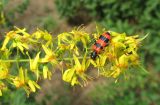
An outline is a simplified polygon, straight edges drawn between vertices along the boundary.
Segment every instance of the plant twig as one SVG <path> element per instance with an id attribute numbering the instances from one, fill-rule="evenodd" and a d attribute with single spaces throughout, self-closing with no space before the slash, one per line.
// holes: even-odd
<path id="1" fill-rule="evenodd" d="M 8 59 L 6 60 L 0 59 L 0 62 L 11 62 L 9 63 L 13 62 L 17 62 L 17 59 Z M 18 59 L 18 62 L 30 62 L 30 59 L 23 59 Z M 63 60 L 67 61 L 72 60 L 74 59 L 72 58 L 68 57 L 70 58 L 63 58 Z M 78 57 L 78 59 L 83 59 L 83 57 Z M 62 59 L 58 59 L 56 60 L 61 61 Z M 86 57 L 88 59 L 91 57 Z M 31 60 L 35 60 L 33 59 L 31 59 Z M 39 62 L 41 62 L 40 60 Z"/>

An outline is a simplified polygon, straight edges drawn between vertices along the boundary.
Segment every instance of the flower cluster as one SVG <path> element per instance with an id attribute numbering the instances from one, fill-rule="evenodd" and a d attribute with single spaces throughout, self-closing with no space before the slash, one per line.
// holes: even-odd
<path id="1" fill-rule="evenodd" d="M 0 49 L 0 83 L 1 81 L 0 88 L 0 95 L 2 95 L 2 94 L 1 90 L 6 89 L 8 84 L 14 85 L 17 88 L 22 88 L 27 92 L 28 96 L 30 92 L 35 92 L 36 88 L 40 90 L 40 87 L 37 83 L 40 78 L 41 75 L 43 75 L 44 79 L 51 79 L 52 74 L 48 67 L 48 63 L 53 64 L 51 65 L 56 64 L 55 56 L 56 57 L 54 53 L 51 49 L 53 44 L 52 41 L 52 37 L 48 32 L 37 29 L 36 33 L 31 34 L 27 33 L 25 29 L 22 29 L 16 28 L 16 30 L 8 32 L 5 37 L 2 47 Z M 22 67 L 27 65 L 26 62 L 30 64 L 29 68 L 25 67 Z M 18 65 L 17 66 L 13 68 L 14 64 Z M 14 69 L 14 73 L 10 71 Z M 43 67 L 39 66 L 43 65 Z M 33 48 L 36 47 L 37 49 Z"/>
<path id="2" fill-rule="evenodd" d="M 96 60 L 92 60 L 90 57 L 86 57 L 92 52 L 92 49 L 87 50 L 84 54 L 82 52 L 80 53 L 84 55 L 80 55 L 76 54 L 73 50 L 72 52 L 71 59 L 72 57 L 74 62 L 70 62 L 68 63 L 74 65 L 67 68 L 63 75 L 63 80 L 67 82 L 70 82 L 73 87 L 76 84 L 78 84 L 82 86 L 86 84 L 88 79 L 90 79 L 95 78 L 88 75 L 87 74 L 87 70 L 91 70 L 89 67 L 93 66 L 95 67 L 91 69 L 98 70 L 98 75 L 101 75 L 107 77 L 111 77 L 116 78 L 116 81 L 121 74 L 126 74 L 124 73 L 130 69 L 130 68 L 139 67 L 141 66 L 139 56 L 137 52 L 141 42 L 147 35 L 140 39 L 138 35 L 130 36 L 128 36 L 124 33 L 122 33 L 122 34 L 111 31 L 110 30 L 111 35 L 111 39 L 108 46 L 103 49 Z M 80 36 L 78 32 L 76 33 L 69 34 L 71 33 L 64 34 L 60 34 L 64 37 L 69 39 L 70 38 L 66 36 L 74 37 L 72 36 L 80 37 L 86 39 L 85 42 L 85 44 L 83 43 L 85 49 L 87 44 L 88 45 L 87 48 L 91 48 L 89 42 L 91 42 L 91 38 L 84 38 L 86 37 L 85 34 L 87 35 L 88 34 L 84 33 Z M 93 33 L 93 35 L 95 38 L 99 38 L 99 36 L 106 30 L 100 30 L 102 31 L 97 31 L 97 33 Z M 70 44 L 64 46 L 67 46 L 65 47 L 72 45 Z M 84 82 L 83 85 L 80 81 Z M 77 43 L 74 41 L 76 43 L 75 45 L 75 47 Z"/>
<path id="3" fill-rule="evenodd" d="M 124 33 L 120 34 L 112 31 L 110 31 L 111 35 L 111 39 L 108 46 L 103 49 L 95 60 L 90 59 L 90 54 L 92 51 L 91 47 L 93 43 L 92 41 L 93 39 L 97 40 L 100 35 L 106 30 L 97 27 L 97 32 L 90 34 L 86 32 L 83 28 L 79 27 L 79 28 L 74 29 L 70 32 L 65 32 L 60 34 L 55 38 L 50 34 L 46 31 L 44 31 L 37 29 L 37 31 L 31 34 L 27 33 L 25 29 L 14 28 L 15 30 L 8 32 L 6 35 L 2 45 L 0 48 L 0 95 L 2 95 L 2 91 L 9 89 L 8 85 L 10 84 L 15 86 L 17 88 L 23 88 L 27 92 L 28 96 L 30 92 L 34 92 L 38 89 L 40 89 L 38 82 L 42 77 L 45 79 L 51 79 L 52 73 L 51 67 L 52 68 L 60 67 L 59 68 L 62 72 L 62 79 L 67 82 L 71 83 L 72 86 L 78 84 L 82 86 L 86 85 L 88 80 L 95 78 L 89 74 L 91 70 L 97 71 L 98 75 L 101 75 L 107 77 L 112 77 L 118 79 L 119 76 L 129 70 L 130 68 L 139 67 L 140 63 L 139 56 L 137 52 L 141 42 L 147 35 L 140 39 L 138 35 L 129 36 Z M 13 65 L 16 64 L 16 67 Z"/>

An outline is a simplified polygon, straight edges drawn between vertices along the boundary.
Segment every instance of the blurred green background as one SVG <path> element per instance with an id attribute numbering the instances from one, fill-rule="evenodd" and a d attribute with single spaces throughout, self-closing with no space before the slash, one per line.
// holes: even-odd
<path id="1" fill-rule="evenodd" d="M 143 42 L 139 53 L 141 56 L 141 60 L 142 64 L 150 74 L 146 74 L 142 72 L 135 72 L 129 80 L 121 80 L 117 83 L 114 83 L 114 80 L 108 79 L 102 77 L 90 82 L 87 86 L 82 88 L 78 86 L 72 87 L 68 84 L 62 81 L 60 72 L 55 72 L 53 76 L 51 81 L 45 80 L 40 83 L 42 89 L 36 93 L 31 94 L 30 98 L 27 98 L 24 91 L 20 89 L 7 91 L 0 99 L 0 105 L 160 105 L 160 63 L 160 6 L 160 0 L 0 0 L 0 45 L 4 37 L 5 33 L 14 28 L 12 26 L 17 26 L 21 28 L 27 28 L 28 32 L 32 32 L 38 28 L 47 30 L 53 34 L 53 37 L 59 33 L 70 30 L 74 27 L 83 24 L 86 26 L 86 30 L 91 33 L 95 31 L 95 21 L 108 29 L 121 33 L 121 32 L 125 32 L 130 35 L 134 34 L 138 34 L 142 36 L 148 33 L 150 34 Z"/>

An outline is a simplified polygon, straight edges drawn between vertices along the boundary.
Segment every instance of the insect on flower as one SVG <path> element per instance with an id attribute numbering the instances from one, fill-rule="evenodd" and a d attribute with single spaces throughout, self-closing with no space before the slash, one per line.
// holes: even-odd
<path id="1" fill-rule="evenodd" d="M 96 41 L 92 48 L 93 52 L 91 54 L 91 59 L 95 60 L 98 55 L 102 49 L 105 49 L 103 48 L 107 46 L 110 39 L 111 39 L 110 34 L 109 32 L 105 32 L 101 35 L 100 35 L 99 39 Z"/>

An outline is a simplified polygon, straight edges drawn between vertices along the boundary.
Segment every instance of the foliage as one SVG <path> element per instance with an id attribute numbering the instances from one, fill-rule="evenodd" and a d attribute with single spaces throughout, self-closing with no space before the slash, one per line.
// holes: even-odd
<path id="1" fill-rule="evenodd" d="M 1 52 L 0 58 L 0 84 L 1 90 L 0 92 L 2 96 L 2 90 L 6 90 L 9 88 L 8 85 L 12 85 L 17 88 L 23 88 L 27 92 L 28 96 L 30 92 L 34 92 L 38 89 L 40 89 L 38 82 L 42 77 L 45 79 L 50 79 L 52 74 L 51 72 L 51 68 L 56 68 L 58 65 L 63 74 L 62 79 L 67 82 L 71 83 L 72 86 L 78 84 L 82 86 L 86 85 L 88 80 L 92 79 L 95 77 L 88 74 L 89 68 L 90 67 L 94 68 L 98 70 L 98 76 L 102 75 L 106 77 L 111 77 L 116 78 L 116 82 L 119 76 L 123 74 L 126 78 L 128 72 L 132 71 L 131 68 L 141 68 L 141 64 L 139 61 L 139 56 L 137 53 L 137 51 L 141 41 L 147 36 L 140 38 L 136 35 L 132 36 L 128 36 L 124 33 L 120 34 L 112 31 L 110 31 L 112 37 L 110 41 L 109 46 L 104 49 L 96 60 L 92 60 L 89 55 L 92 50 L 90 48 L 91 36 L 80 27 L 76 29 L 74 29 L 70 32 L 66 32 L 59 34 L 54 40 L 51 35 L 46 31 L 38 30 L 31 34 L 27 33 L 25 29 L 21 29 L 17 28 L 14 30 L 7 33 L 2 45 L 0 52 Z M 97 27 L 97 32 L 93 34 L 94 38 L 98 38 L 100 34 L 107 31 L 105 29 Z M 16 64 L 16 68 L 13 70 L 10 69 Z M 29 65 L 29 67 L 26 66 Z"/>
<path id="2" fill-rule="evenodd" d="M 39 24 L 40 22 L 40 27 L 41 27 L 46 30 L 50 32 L 54 31 L 52 30 L 55 29 L 58 24 L 57 23 L 51 15 L 49 15 L 43 18 L 38 20 Z"/>
<path id="3" fill-rule="evenodd" d="M 6 23 L 5 20 L 3 9 L 5 4 L 6 5 L 8 1 L 9 0 L 4 1 L 6 0 L 2 0 L 1 2 L 0 0 L 0 24 L 4 25 Z"/>
<path id="4" fill-rule="evenodd" d="M 160 29 L 160 24 L 157 24 L 160 22 L 159 18 L 160 18 L 159 8 L 160 10 L 160 4 L 159 0 L 154 0 L 154 3 L 152 0 L 148 0 L 144 2 L 143 0 L 92 0 L 64 0 L 56 0 L 57 8 L 62 17 L 70 18 L 75 17 L 79 10 L 81 9 L 86 10 L 83 12 L 87 12 L 88 15 L 92 17 L 92 19 L 97 21 L 97 20 L 106 27 L 115 31 L 120 32 L 124 32 L 124 31 L 129 34 L 133 34 L 135 32 L 143 33 L 144 31 L 151 34 L 144 43 L 145 43 L 145 45 L 142 52 L 144 55 L 145 60 L 145 64 L 152 59 L 153 59 L 152 64 L 154 65 L 154 69 L 159 71 L 160 69 L 159 63 L 160 55 L 159 47 L 160 43 L 159 36 L 160 38 L 160 34 L 159 27 Z M 84 23 L 79 23 L 82 24 L 86 24 Z M 85 18 L 87 17 L 82 17 Z"/>
<path id="5" fill-rule="evenodd" d="M 97 84 L 93 90 L 89 92 L 89 98 L 90 96 L 93 102 L 93 105 L 111 105 L 109 104 L 120 105 L 140 105 L 159 104 L 160 102 L 160 95 L 156 93 L 159 93 L 159 85 L 160 87 L 159 80 L 159 76 L 155 75 L 156 74 L 152 72 L 150 76 L 148 78 L 148 75 L 144 75 L 143 73 L 138 74 L 136 78 L 135 79 L 131 79 L 130 82 L 128 82 L 125 80 L 122 81 L 117 83 L 118 84 L 114 84 L 110 82 L 106 83 L 106 81 L 104 81 L 101 83 L 102 85 Z"/>
<path id="6" fill-rule="evenodd" d="M 12 26 L 14 21 L 12 20 L 14 20 L 17 13 L 22 14 L 24 13 L 27 8 L 29 4 L 29 0 L 22 0 L 22 2 L 21 3 L 16 5 L 16 7 L 9 9 L 8 10 L 10 11 L 6 11 L 6 8 L 9 8 L 7 6 L 11 0 L 1 0 L 0 3 L 0 28 L 5 27 L 11 27 Z"/>
<path id="7" fill-rule="evenodd" d="M 33 101 L 33 96 L 27 97 L 26 96 L 26 95 L 23 89 L 17 89 L 19 90 L 14 91 L 16 90 L 5 91 L 5 94 L 4 92 L 5 96 L 4 94 L 0 99 L 0 105 L 35 105 L 35 103 Z"/>

